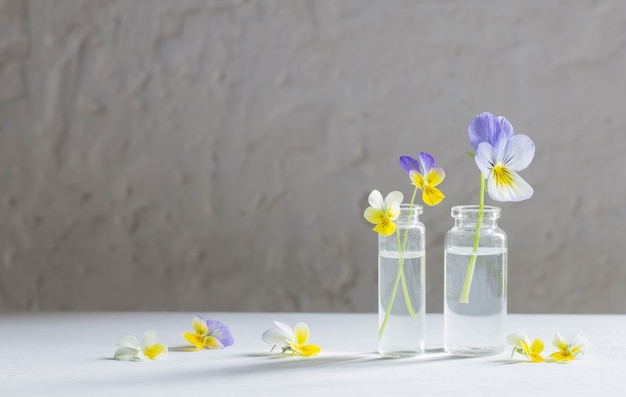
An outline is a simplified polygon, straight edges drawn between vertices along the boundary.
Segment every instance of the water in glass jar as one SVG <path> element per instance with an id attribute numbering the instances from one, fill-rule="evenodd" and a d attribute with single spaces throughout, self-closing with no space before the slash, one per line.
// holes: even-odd
<path id="1" fill-rule="evenodd" d="M 405 278 L 409 299 L 416 316 L 411 316 L 408 310 L 407 303 L 403 289 L 402 281 L 398 282 L 393 303 L 383 333 L 379 338 L 379 351 L 381 355 L 388 357 L 410 357 L 422 353 L 424 349 L 425 323 L 425 257 L 424 252 L 405 252 L 403 260 L 399 253 L 383 251 L 379 257 L 379 329 L 382 325 L 391 300 L 401 261 Z"/>
<path id="2" fill-rule="evenodd" d="M 507 253 L 506 248 L 479 248 L 476 253 L 476 259 L 473 277 L 470 287 L 469 299 L 467 303 L 463 303 L 459 300 L 466 276 L 467 269 L 472 251 L 472 247 L 452 248 L 446 249 L 445 258 L 445 292 L 446 290 L 444 313 L 444 349 L 450 353 L 465 356 L 481 356 L 501 353 L 505 348 L 505 325 L 507 306 Z"/>

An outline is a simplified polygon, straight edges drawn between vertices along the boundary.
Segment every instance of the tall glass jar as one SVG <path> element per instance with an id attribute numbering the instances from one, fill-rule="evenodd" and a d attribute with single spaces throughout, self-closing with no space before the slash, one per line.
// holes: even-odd
<path id="1" fill-rule="evenodd" d="M 505 325 L 507 310 L 507 237 L 505 232 L 497 226 L 497 221 L 500 216 L 500 207 L 485 206 L 481 212 L 476 205 L 453 206 L 451 213 L 456 225 L 446 233 L 445 240 L 445 268 L 444 277 L 445 289 L 444 316 L 444 347 L 447 352 L 457 355 L 474 357 L 501 353 L 505 348 Z"/>
<path id="2" fill-rule="evenodd" d="M 395 220 L 396 230 L 391 236 L 379 235 L 378 246 L 378 282 L 379 344 L 379 352 L 382 356 L 396 358 L 414 356 L 424 352 L 425 322 L 425 227 L 418 219 L 423 210 L 421 206 L 415 205 L 402 204 L 399 217 Z"/>

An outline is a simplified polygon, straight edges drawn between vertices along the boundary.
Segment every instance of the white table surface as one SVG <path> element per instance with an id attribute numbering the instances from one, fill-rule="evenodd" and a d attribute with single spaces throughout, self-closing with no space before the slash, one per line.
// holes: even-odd
<path id="1" fill-rule="evenodd" d="M 427 352 L 416 359 L 382 359 L 376 352 L 377 315 L 373 314 L 247 313 L 122 312 L 86 313 L 68 313 L 0 314 L 0 396 L 254 396 L 277 395 L 294 396 L 375 395 L 480 396 L 525 395 L 626 396 L 626 316 L 590 315 L 509 315 L 508 323 L 510 330 L 523 329 L 531 338 L 542 337 L 546 343 L 546 353 L 552 350 L 551 341 L 555 331 L 568 335 L 581 331 L 590 341 L 583 358 L 569 364 L 528 363 L 510 359 L 510 350 L 501 355 L 481 358 L 456 358 L 442 351 L 442 315 L 432 314 L 427 315 Z M 130 333 L 140 338 L 146 329 L 157 330 L 160 341 L 170 347 L 186 345 L 181 333 L 191 331 L 191 322 L 195 314 L 221 321 L 230 326 L 235 340 L 234 345 L 220 351 L 170 352 L 166 361 L 124 362 L 112 360 L 116 341 Z M 269 347 L 261 339 L 262 332 L 271 327 L 274 319 L 292 324 L 301 321 L 307 322 L 311 330 L 311 342 L 321 346 L 321 355 L 311 358 L 283 356 L 277 352 L 269 353 Z"/>

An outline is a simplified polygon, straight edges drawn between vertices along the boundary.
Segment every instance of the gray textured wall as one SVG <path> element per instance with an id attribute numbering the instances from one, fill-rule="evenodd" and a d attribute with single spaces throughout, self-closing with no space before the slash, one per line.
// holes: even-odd
<path id="1" fill-rule="evenodd" d="M 626 267 L 619 255 L 624 245 L 626 111 L 626 3 L 621 1 L 306 1 L 2 0 L 0 10 L 0 310 L 94 309 L 376 311 L 376 236 L 362 216 L 370 189 L 412 191 L 408 179 L 396 162 L 399 155 L 429 151 L 448 172 L 441 188 L 448 197 L 439 207 L 427 208 L 421 219 L 427 226 L 428 311 L 442 311 L 443 235 L 451 225 L 450 206 L 478 202 L 478 171 L 468 156 L 467 123 L 482 110 L 507 116 L 518 132 L 532 136 L 537 146 L 536 159 L 522 175 L 535 189 L 535 197 L 523 203 L 504 204 L 501 225 L 509 234 L 509 309 L 513 312 L 626 312 Z"/>

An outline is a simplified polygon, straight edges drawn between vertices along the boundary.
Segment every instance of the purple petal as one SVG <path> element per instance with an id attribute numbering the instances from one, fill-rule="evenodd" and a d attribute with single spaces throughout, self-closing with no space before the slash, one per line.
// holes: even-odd
<path id="1" fill-rule="evenodd" d="M 513 136 L 514 134 L 513 128 L 512 126 L 506 118 L 502 116 L 497 117 L 502 132 L 509 138 Z"/>
<path id="2" fill-rule="evenodd" d="M 435 167 L 435 160 L 432 156 L 425 152 L 420 152 L 418 156 L 421 168 L 420 170 L 417 170 L 425 177 L 432 168 Z"/>
<path id="3" fill-rule="evenodd" d="M 208 331 L 208 335 L 212 336 L 219 340 L 222 344 L 225 347 L 229 346 L 233 344 L 233 338 L 231 333 L 229 327 L 218 321 L 209 319 L 206 320 Z"/>
<path id="4" fill-rule="evenodd" d="M 500 127 L 497 118 L 491 113 L 486 112 L 474 117 L 468 127 L 468 135 L 469 141 L 473 148 L 477 149 L 478 145 L 483 142 L 490 142 L 489 137 Z"/>
<path id="5" fill-rule="evenodd" d="M 497 147 L 497 143 L 501 140 L 507 140 L 513 136 L 513 128 L 509 122 L 503 117 L 497 117 L 490 113 L 486 112 L 475 117 L 468 127 L 468 137 L 471 145 L 476 149 L 481 142 L 489 142 L 492 146 Z"/>
<path id="6" fill-rule="evenodd" d="M 401 156 L 399 160 L 400 165 L 402 166 L 405 171 L 405 172 L 409 173 L 414 170 L 419 172 L 419 168 L 420 166 L 419 162 L 415 159 L 409 156 Z"/>

